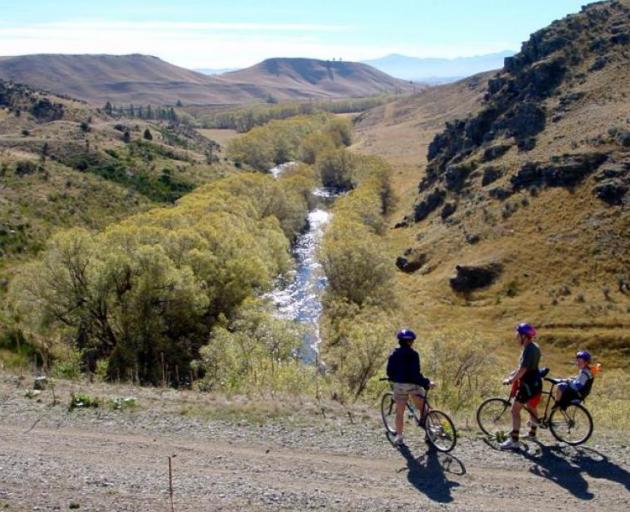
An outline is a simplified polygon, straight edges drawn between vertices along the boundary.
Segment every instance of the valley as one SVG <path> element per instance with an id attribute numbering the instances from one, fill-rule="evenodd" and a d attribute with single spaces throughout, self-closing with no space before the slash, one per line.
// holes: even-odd
<path id="1" fill-rule="evenodd" d="M 498 69 L 437 86 L 400 80 L 356 61 L 277 57 L 222 75 L 204 75 L 147 55 L 95 55 L 37 54 L 0 58 L 0 468 L 5 471 L 0 488 L 0 506 L 8 510 L 390 510 L 399 509 L 506 510 L 628 508 L 630 401 L 630 1 L 609 0 L 590 4 L 536 32 Z M 523 320 L 536 325 L 544 365 L 557 377 L 575 374 L 574 351 L 588 350 L 602 367 L 587 403 L 596 431 L 585 447 L 557 444 L 546 431 L 514 453 L 497 450 L 497 440 L 479 434 L 474 412 L 484 398 L 507 394 L 501 382 L 519 356 L 513 327 Z M 453 416 L 460 436 L 454 453 L 438 454 L 410 431 L 407 447 L 395 448 L 383 430 L 378 401 L 390 385 L 380 379 L 401 326 L 415 330 L 424 373 L 437 383 L 434 405 Z M 173 505 L 169 502 L 168 457 L 174 468 Z"/>

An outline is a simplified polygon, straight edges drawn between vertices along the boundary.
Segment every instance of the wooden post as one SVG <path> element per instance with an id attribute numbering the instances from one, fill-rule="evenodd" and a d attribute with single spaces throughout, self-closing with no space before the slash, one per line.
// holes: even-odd
<path id="1" fill-rule="evenodd" d="M 168 456 L 169 476 L 169 495 L 171 508 L 171 512 L 174 512 L 173 489 L 172 480 L 172 461 L 171 456 Z"/>

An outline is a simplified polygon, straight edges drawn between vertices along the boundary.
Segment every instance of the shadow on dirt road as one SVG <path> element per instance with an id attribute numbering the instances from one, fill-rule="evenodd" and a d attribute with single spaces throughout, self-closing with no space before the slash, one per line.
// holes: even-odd
<path id="1" fill-rule="evenodd" d="M 398 449 L 407 462 L 407 467 L 400 471 L 407 470 L 408 481 L 419 491 L 425 494 L 429 499 L 441 503 L 448 503 L 453 502 L 452 489 L 459 486 L 458 482 L 448 479 L 447 474 L 462 475 L 466 473 L 465 467 L 460 460 L 451 455 L 439 452 L 430 446 L 426 453 L 418 457 L 413 454 L 408 447 L 403 445 Z"/>

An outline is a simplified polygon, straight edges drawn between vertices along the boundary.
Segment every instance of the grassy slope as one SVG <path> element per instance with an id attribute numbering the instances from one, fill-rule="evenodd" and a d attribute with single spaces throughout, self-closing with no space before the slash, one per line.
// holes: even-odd
<path id="1" fill-rule="evenodd" d="M 112 119 L 90 108 L 84 103 L 35 92 L 35 98 L 46 97 L 65 106 L 63 119 L 47 122 L 39 122 L 24 110 L 19 117 L 5 109 L 0 109 L 0 162 L 5 172 L 0 178 L 0 251 L 0 272 L 10 276 L 13 265 L 31 257 L 39 251 L 51 234 L 57 230 L 77 226 L 97 229 L 158 204 L 163 171 L 168 168 L 173 181 L 191 186 L 206 182 L 225 170 L 222 164 L 207 165 L 204 149 L 211 141 L 195 133 L 190 136 L 168 128 L 166 124 L 135 119 Z M 117 163 L 125 170 L 122 176 L 109 177 L 92 166 L 82 171 L 72 164 L 86 154 L 103 161 Z M 16 163 L 31 161 L 35 167 L 32 173 L 21 175 L 16 172 Z M 129 128 L 132 144 L 123 143 L 123 133 L 114 127 L 121 124 Z M 90 119 L 90 130 L 86 134 L 81 130 L 80 123 Z M 142 135 L 147 127 L 154 137 L 151 142 L 145 141 Z M 48 144 L 48 153 L 43 159 L 42 148 Z M 146 176 L 148 184 L 139 177 Z"/>
<path id="2" fill-rule="evenodd" d="M 517 208 L 515 213 L 503 219 L 504 203 L 485 197 L 478 180 L 471 185 L 471 197 L 461 200 L 453 222 L 444 223 L 436 213 L 424 221 L 408 228 L 391 230 L 388 236 L 394 254 L 401 254 L 407 246 L 429 254 L 429 262 L 422 270 L 410 275 L 399 273 L 398 280 L 405 311 L 412 324 L 432 330 L 455 326 L 465 331 L 476 331 L 495 341 L 509 337 L 515 321 L 528 319 L 541 327 L 541 340 L 550 364 L 569 370 L 569 347 L 585 346 L 602 356 L 605 365 L 629 367 L 627 352 L 630 342 L 630 299 L 617 291 L 616 277 L 630 266 L 629 255 L 630 225 L 626 207 L 610 207 L 591 194 L 593 182 L 591 177 L 574 190 L 558 188 L 543 190 L 537 198 L 521 192 L 506 200 Z M 426 164 L 426 147 L 446 121 L 480 109 L 481 89 L 471 89 L 465 82 L 433 88 L 407 100 L 398 101 L 369 113 L 358 124 L 356 150 L 384 155 L 396 166 L 395 185 L 400 197 L 398 209 L 391 219 L 392 226 L 410 212 L 417 197 L 417 188 Z M 592 139 L 607 134 L 609 127 L 628 127 L 630 120 L 627 116 L 630 85 L 622 65 L 613 64 L 595 73 L 586 72 L 590 62 L 583 62 L 585 79 L 577 84 L 563 84 L 558 94 L 546 100 L 548 112 L 552 112 L 562 94 L 579 91 L 586 94 L 556 123 L 547 120 L 547 129 L 539 134 L 536 149 L 520 154 L 513 147 L 502 159 L 491 162 L 507 169 L 505 181 L 526 161 L 543 160 L 568 152 L 602 151 L 607 147 Z M 489 288 L 475 293 L 467 300 L 453 293 L 447 283 L 456 265 L 481 263 L 495 259 L 501 259 L 506 268 L 500 280 Z M 473 246 L 466 242 L 466 233 L 481 235 L 481 241 Z M 611 289 L 609 300 L 604 297 L 603 288 Z M 563 287 L 571 293 L 562 295 Z"/>

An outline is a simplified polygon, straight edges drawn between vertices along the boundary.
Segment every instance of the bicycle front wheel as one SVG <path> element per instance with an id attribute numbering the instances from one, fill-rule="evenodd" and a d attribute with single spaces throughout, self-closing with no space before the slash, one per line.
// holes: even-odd
<path id="1" fill-rule="evenodd" d="M 391 392 L 388 392 L 383 395 L 381 402 L 381 412 L 382 418 L 386 431 L 394 436 L 396 434 L 395 421 L 396 411 L 395 413 L 396 405 Z"/>
<path id="2" fill-rule="evenodd" d="M 549 428 L 554 437 L 559 441 L 575 446 L 583 443 L 587 441 L 591 435 L 593 430 L 593 423 L 592 418 L 587 409 L 580 404 L 569 404 L 564 411 L 561 407 L 555 408 L 550 415 Z"/>
<path id="3" fill-rule="evenodd" d="M 425 429 L 427 436 L 427 440 L 438 450 L 444 452 L 449 452 L 455 447 L 457 439 L 456 429 L 452 421 L 448 415 L 443 412 L 436 410 L 432 410 L 427 414 L 425 422 Z"/>
<path id="4" fill-rule="evenodd" d="M 512 428 L 511 402 L 502 398 L 491 398 L 486 400 L 479 406 L 476 416 L 478 424 L 483 433 L 499 442 L 508 438 Z"/>

